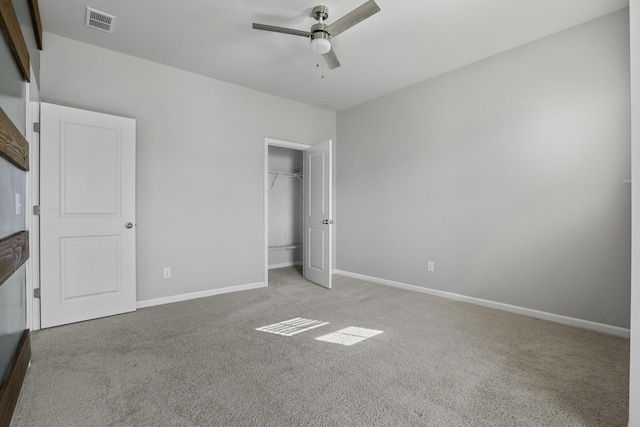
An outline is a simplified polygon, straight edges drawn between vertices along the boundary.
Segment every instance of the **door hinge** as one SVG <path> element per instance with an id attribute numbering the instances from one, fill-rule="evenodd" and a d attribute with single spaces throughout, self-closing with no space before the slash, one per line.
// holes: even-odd
<path id="1" fill-rule="evenodd" d="M 41 288 L 35 288 L 34 291 L 34 298 L 36 299 L 40 299 L 41 297 Z"/>
<path id="2" fill-rule="evenodd" d="M 33 125 L 33 131 L 37 133 L 41 133 L 40 132 L 41 127 L 39 122 L 34 122 Z"/>
<path id="3" fill-rule="evenodd" d="M 35 215 L 39 216 L 41 211 L 40 206 L 38 205 L 34 205 L 33 208 L 33 215 Z"/>

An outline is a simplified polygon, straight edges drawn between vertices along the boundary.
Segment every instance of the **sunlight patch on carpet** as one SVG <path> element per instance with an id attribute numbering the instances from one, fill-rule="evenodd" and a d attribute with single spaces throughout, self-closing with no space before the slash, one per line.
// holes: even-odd
<path id="1" fill-rule="evenodd" d="M 316 338 L 317 340 L 349 346 L 360 342 L 384 332 L 384 331 L 368 329 L 356 327 L 348 327 L 338 331 Z"/>
<path id="2" fill-rule="evenodd" d="M 255 330 L 286 336 L 290 336 L 316 328 L 329 324 L 329 322 L 300 318 L 295 318 L 289 320 L 258 328 Z"/>

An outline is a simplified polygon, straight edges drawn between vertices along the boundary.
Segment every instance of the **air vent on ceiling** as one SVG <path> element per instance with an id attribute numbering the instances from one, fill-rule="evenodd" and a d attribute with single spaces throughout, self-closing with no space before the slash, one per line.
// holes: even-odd
<path id="1" fill-rule="evenodd" d="M 115 22 L 115 16 L 110 15 L 100 11 L 87 7 L 86 20 L 86 25 L 91 28 L 111 33 Z"/>

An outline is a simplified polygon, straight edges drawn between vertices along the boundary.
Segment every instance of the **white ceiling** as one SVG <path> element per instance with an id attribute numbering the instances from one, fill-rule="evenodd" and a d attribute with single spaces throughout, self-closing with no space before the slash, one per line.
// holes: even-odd
<path id="1" fill-rule="evenodd" d="M 629 0 L 376 0 L 382 11 L 334 38 L 333 46 L 342 66 L 334 70 L 316 68 L 316 56 L 309 51 L 307 39 L 297 36 L 253 30 L 252 22 L 298 29 L 308 31 L 316 21 L 309 15 L 320 0 L 41 0 L 39 6 L 45 31 L 207 76 L 331 110 L 339 111 L 401 88 L 629 6 Z M 86 6 L 117 16 L 112 35 L 85 27 Z M 329 8 L 329 24 L 361 5 L 365 0 L 322 0 Z"/>

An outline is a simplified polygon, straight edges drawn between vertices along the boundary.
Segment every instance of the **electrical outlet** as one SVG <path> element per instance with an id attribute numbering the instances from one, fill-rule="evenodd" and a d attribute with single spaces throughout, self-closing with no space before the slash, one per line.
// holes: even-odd
<path id="1" fill-rule="evenodd" d="M 165 267 L 163 270 L 163 278 L 166 279 L 171 278 L 171 267 Z"/>
<path id="2" fill-rule="evenodd" d="M 428 265 L 427 265 L 429 273 L 430 272 L 434 272 L 435 270 L 435 262 L 433 261 L 428 261 Z"/>

